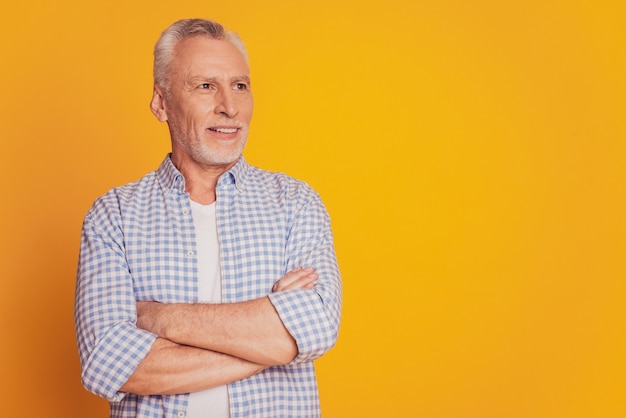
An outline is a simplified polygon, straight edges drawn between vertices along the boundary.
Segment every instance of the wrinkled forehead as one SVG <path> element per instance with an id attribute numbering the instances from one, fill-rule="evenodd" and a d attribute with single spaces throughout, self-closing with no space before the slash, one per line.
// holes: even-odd
<path id="1" fill-rule="evenodd" d="M 241 75 L 249 75 L 249 67 L 246 58 L 236 45 L 227 39 L 216 39 L 203 35 L 195 35 L 182 40 L 178 42 L 174 50 L 173 63 L 173 69 L 194 72 L 211 72 L 215 71 L 232 75 L 236 74 Z"/>

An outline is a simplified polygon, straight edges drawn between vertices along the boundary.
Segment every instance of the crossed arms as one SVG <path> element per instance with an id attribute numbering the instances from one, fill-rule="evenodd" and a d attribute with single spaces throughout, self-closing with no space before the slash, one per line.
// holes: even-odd
<path id="1" fill-rule="evenodd" d="M 158 335 L 150 351 L 120 390 L 140 395 L 173 394 L 197 391 L 233 382 L 252 375 L 270 366 L 288 363 L 297 355 L 297 345 L 283 324 L 268 297 L 231 304 L 163 304 L 155 302 L 138 302 L 137 307 L 137 326 Z M 312 268 L 304 269 L 297 268 L 289 272 L 274 285 L 273 291 L 297 289 L 312 289 L 318 276 Z"/>

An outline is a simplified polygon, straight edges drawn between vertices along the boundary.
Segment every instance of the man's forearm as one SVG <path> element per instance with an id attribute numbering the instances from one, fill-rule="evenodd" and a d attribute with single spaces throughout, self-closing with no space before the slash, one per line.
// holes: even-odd
<path id="1" fill-rule="evenodd" d="M 177 343 L 218 352 L 267 366 L 288 363 L 297 355 L 297 344 L 284 326 L 268 297 L 239 303 L 223 304 L 164 304 L 152 302 L 138 303 L 139 320 L 137 326 Z"/>
<path id="2" fill-rule="evenodd" d="M 225 354 L 197 348 L 180 345 L 162 338 L 157 338 L 149 353 L 128 380 L 119 391 L 141 395 L 164 395 L 194 392 L 230 383 L 253 375 L 268 367 Z"/>
<path id="3" fill-rule="evenodd" d="M 298 353 L 297 344 L 286 328 L 268 297 L 265 297 L 245 302 L 224 304 L 163 304 L 155 302 L 137 302 L 137 326 L 177 343 L 223 353 L 255 363 L 269 366 L 289 363 Z M 273 285 L 272 292 L 278 292 L 297 289 L 310 289 L 314 287 L 318 276 L 313 267 L 303 268 L 298 267 L 288 272 Z"/>

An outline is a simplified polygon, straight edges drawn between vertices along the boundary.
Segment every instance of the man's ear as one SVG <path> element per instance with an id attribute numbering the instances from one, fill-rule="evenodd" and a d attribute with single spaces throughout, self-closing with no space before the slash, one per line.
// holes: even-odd
<path id="1" fill-rule="evenodd" d="M 165 105 L 164 93 L 160 87 L 155 85 L 154 87 L 153 94 L 150 104 L 150 108 L 152 112 L 160 122 L 164 122 L 168 120 Z"/>

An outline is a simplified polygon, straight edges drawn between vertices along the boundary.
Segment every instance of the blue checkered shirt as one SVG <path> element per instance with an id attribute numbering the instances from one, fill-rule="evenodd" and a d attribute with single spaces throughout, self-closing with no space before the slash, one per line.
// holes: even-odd
<path id="1" fill-rule="evenodd" d="M 268 368 L 254 376 L 229 384 L 229 393 L 231 417 L 316 417 L 321 414 L 313 361 L 335 345 L 341 314 L 341 285 L 328 214 L 318 195 L 306 184 L 282 174 L 261 170 L 250 165 L 242 158 L 234 167 L 219 178 L 216 191 L 216 212 L 222 273 L 222 302 L 227 303 L 244 301 L 268 295 L 285 326 L 297 342 L 299 353 L 289 365 Z M 149 351 L 156 335 L 136 327 L 136 301 L 153 300 L 169 303 L 190 303 L 198 301 L 198 284 L 195 233 L 189 197 L 185 190 L 185 179 L 173 165 L 168 155 L 157 170 L 130 184 L 113 189 L 97 200 L 87 213 L 83 225 L 75 300 L 75 324 L 84 386 L 90 391 L 110 401 L 112 418 L 139 417 L 167 418 L 184 417 L 188 394 L 139 396 L 118 391 Z M 271 293 L 272 285 L 288 271 L 298 266 L 314 266 L 319 276 L 318 284 L 311 290 L 293 290 Z"/>

